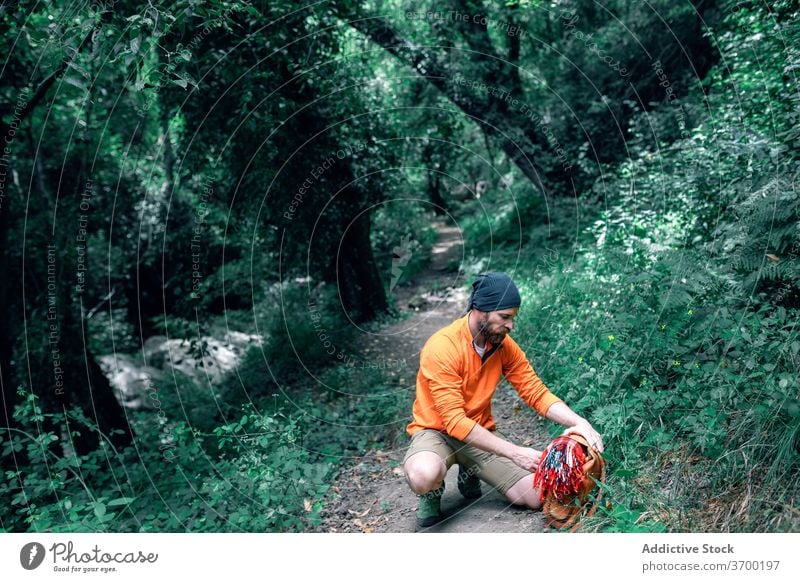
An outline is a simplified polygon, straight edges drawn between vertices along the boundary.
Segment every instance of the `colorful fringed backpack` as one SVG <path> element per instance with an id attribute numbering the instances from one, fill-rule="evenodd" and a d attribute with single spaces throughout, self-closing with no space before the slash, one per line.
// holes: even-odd
<path id="1" fill-rule="evenodd" d="M 605 482 L 605 462 L 598 452 L 579 434 L 571 434 L 556 438 L 544 451 L 534 476 L 533 487 L 540 489 L 546 525 L 558 528 L 569 528 L 572 532 L 579 528 L 581 519 L 594 514 L 602 496 L 602 487 L 598 491 L 593 500 L 590 496 L 598 482 Z"/>

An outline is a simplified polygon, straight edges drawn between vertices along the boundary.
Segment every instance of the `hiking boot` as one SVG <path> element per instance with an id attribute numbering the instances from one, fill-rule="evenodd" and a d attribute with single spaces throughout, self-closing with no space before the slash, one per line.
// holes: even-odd
<path id="1" fill-rule="evenodd" d="M 418 527 L 428 527 L 433 525 L 442 519 L 441 510 L 441 498 L 444 490 L 444 486 L 419 496 L 419 503 L 416 515 Z"/>
<path id="2" fill-rule="evenodd" d="M 480 481 L 476 474 L 472 474 L 470 469 L 465 469 L 459 466 L 458 483 L 458 488 L 463 497 L 470 499 L 476 499 L 482 496 Z"/>

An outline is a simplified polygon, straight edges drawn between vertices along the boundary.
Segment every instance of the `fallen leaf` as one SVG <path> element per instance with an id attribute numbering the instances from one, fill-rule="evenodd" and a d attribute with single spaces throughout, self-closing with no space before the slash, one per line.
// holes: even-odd
<path id="1" fill-rule="evenodd" d="M 313 508 L 312 505 L 312 504 L 308 499 L 304 499 L 303 504 L 304 502 L 304 508 L 306 512 L 311 512 Z"/>
<path id="2" fill-rule="evenodd" d="M 368 507 L 365 511 L 361 512 L 357 512 L 357 511 L 351 509 L 347 509 L 349 513 L 356 516 L 360 518 L 364 517 L 368 514 L 372 507 Z"/>

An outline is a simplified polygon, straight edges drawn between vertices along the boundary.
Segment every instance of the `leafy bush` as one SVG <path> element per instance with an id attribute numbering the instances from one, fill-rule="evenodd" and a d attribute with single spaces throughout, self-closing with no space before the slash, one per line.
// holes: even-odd
<path id="1" fill-rule="evenodd" d="M 210 434 L 202 434 L 180 421 L 166 431 L 169 443 L 165 447 L 161 438 L 141 438 L 136 447 L 117 452 L 107 444 L 87 455 L 76 455 L 51 431 L 37 432 L 35 423 L 53 420 L 53 415 L 43 414 L 30 395 L 15 415 L 26 428 L 14 430 L 10 439 L 2 439 L 2 457 L 28 461 L 13 471 L 7 471 L 0 485 L 0 490 L 11 503 L 3 512 L 4 531 L 71 532 L 175 531 L 302 531 L 318 524 L 323 496 L 328 489 L 333 464 L 305 448 L 297 417 L 278 413 L 266 415 L 246 406 L 239 420 L 222 424 Z M 72 418 L 74 430 L 92 430 L 86 419 Z M 148 425 L 141 423 L 137 427 L 143 434 Z"/>
<path id="2" fill-rule="evenodd" d="M 244 374 L 252 379 L 253 384 L 244 385 L 247 392 L 257 396 L 265 393 L 264 387 L 286 383 L 305 377 L 308 372 L 343 361 L 347 355 L 346 347 L 352 335 L 352 325 L 345 318 L 341 309 L 338 295 L 332 286 L 302 282 L 287 282 L 270 286 L 265 300 L 255 307 L 255 318 L 259 331 L 264 337 L 264 346 L 250 350 L 243 363 Z"/>
<path id="3" fill-rule="evenodd" d="M 129 513 L 134 494 L 126 477 L 128 469 L 136 466 L 136 452 L 132 449 L 125 451 L 116 451 L 107 440 L 101 441 L 101 447 L 91 454 L 78 456 L 71 452 L 70 439 L 82 430 L 93 430 L 86 419 L 72 412 L 64 416 L 43 413 L 34 396 L 19 389 L 20 401 L 14 415 L 20 427 L 11 429 L 9 436 L 4 432 L 0 438 L 4 466 L 13 466 L 16 470 L 8 470 L 0 481 L 0 493 L 11 502 L 3 509 L 2 526 L 4 531 L 69 532 L 114 531 Z M 60 423 L 65 418 L 69 421 L 68 425 Z"/>

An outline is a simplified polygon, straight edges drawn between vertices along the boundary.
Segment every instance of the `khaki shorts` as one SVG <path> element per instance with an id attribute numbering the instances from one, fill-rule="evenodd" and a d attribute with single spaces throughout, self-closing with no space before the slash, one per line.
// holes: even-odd
<path id="1" fill-rule="evenodd" d="M 483 481 L 496 489 L 501 494 L 506 495 L 509 489 L 521 479 L 531 474 L 508 459 L 482 450 L 454 438 L 440 431 L 431 429 L 424 429 L 412 434 L 411 443 L 403 461 L 403 465 L 413 455 L 422 451 L 430 451 L 439 455 L 448 470 L 454 463 L 458 463 L 462 469 L 477 476 Z"/>

